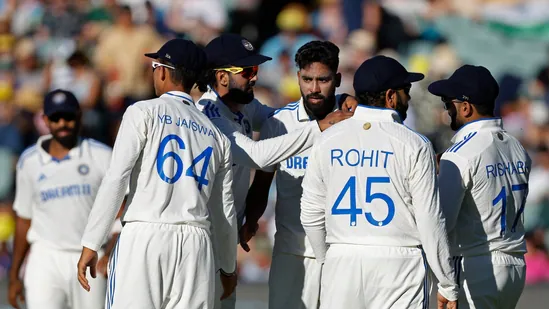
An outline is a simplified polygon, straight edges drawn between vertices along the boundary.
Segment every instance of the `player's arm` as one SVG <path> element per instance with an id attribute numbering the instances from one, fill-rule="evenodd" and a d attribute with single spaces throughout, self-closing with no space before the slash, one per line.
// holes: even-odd
<path id="1" fill-rule="evenodd" d="M 232 175 L 232 156 L 230 152 L 230 146 L 228 140 L 223 137 L 224 148 L 224 155 L 218 172 L 216 175 L 211 194 L 207 206 L 209 210 L 212 225 L 215 256 L 217 261 L 216 266 L 224 272 L 229 274 L 236 272 L 236 255 L 237 231 L 236 214 L 232 189 L 233 176 Z"/>
<path id="2" fill-rule="evenodd" d="M 101 247 L 109 235 L 115 220 L 117 214 L 121 206 L 130 180 L 131 172 L 145 144 L 147 132 L 147 115 L 134 104 L 128 108 L 124 114 L 114 146 L 110 165 L 98 191 L 92 210 L 91 210 L 82 240 L 83 251 L 79 263 L 79 281 L 85 289 L 89 290 L 89 286 L 85 278 L 86 268 L 90 265 L 92 277 L 95 277 L 95 269 L 97 261 L 97 252 Z"/>
<path id="3" fill-rule="evenodd" d="M 441 206 L 446 219 L 446 223 L 447 231 L 450 232 L 454 229 L 466 190 L 471 180 L 469 176 L 467 160 L 460 157 L 456 154 L 450 153 L 444 153 L 441 158 L 439 168 L 439 173 L 438 177 L 439 181 L 440 199 Z"/>
<path id="4" fill-rule="evenodd" d="M 16 215 L 16 222 L 13 249 L 12 261 L 9 273 L 9 279 L 8 300 L 13 307 L 18 308 L 17 300 L 23 301 L 23 285 L 22 281 L 19 277 L 21 267 L 30 247 L 27 238 L 28 231 L 31 225 L 32 209 L 34 203 L 33 198 L 33 183 L 29 177 L 22 168 L 24 162 L 19 162 L 16 169 L 16 191 L 14 205 L 13 205 Z"/>
<path id="5" fill-rule="evenodd" d="M 312 150 L 310 155 L 306 172 L 302 183 L 303 193 L 301 200 L 301 210 L 300 219 L 315 254 L 316 259 L 321 263 L 323 263 L 327 251 L 325 221 L 325 214 L 326 192 L 327 188 L 323 178 L 320 159 L 320 149 L 319 145 L 315 145 Z"/>
<path id="6" fill-rule="evenodd" d="M 265 211 L 268 204 L 269 193 L 274 175 L 274 170 L 268 171 L 256 170 L 253 181 L 250 187 L 247 195 L 245 212 L 246 220 L 240 231 L 240 243 L 242 247 L 247 253 L 251 250 L 247 244 L 252 237 L 254 236 L 259 227 L 258 222 Z"/>
<path id="7" fill-rule="evenodd" d="M 409 187 L 412 199 L 416 217 L 416 222 L 421 242 L 429 264 L 432 270 L 439 282 L 438 289 L 440 294 L 449 301 L 456 301 L 459 289 L 455 279 L 455 272 L 452 266 L 452 262 L 445 220 L 440 204 L 439 197 L 439 191 L 436 173 L 436 161 L 435 154 L 430 143 L 425 143 L 414 157 L 417 158 L 412 164 L 409 179 Z"/>
<path id="8" fill-rule="evenodd" d="M 236 164 L 250 167 L 256 169 L 261 169 L 278 163 L 310 147 L 314 144 L 315 139 L 319 136 L 321 131 L 342 120 L 352 116 L 352 112 L 335 111 L 322 120 L 312 122 L 302 129 L 277 137 L 259 141 L 255 141 L 235 130 L 227 120 L 223 118 L 213 118 L 211 119 L 228 138 L 231 142 L 231 150 L 233 154 L 233 159 Z"/>
<path id="9" fill-rule="evenodd" d="M 224 148 L 224 153 L 223 160 L 220 164 L 220 168 L 215 178 L 210 198 L 207 204 L 209 210 L 212 227 L 212 234 L 216 269 L 219 269 L 224 292 L 221 298 L 223 299 L 231 295 L 236 287 L 236 275 L 237 233 L 237 226 L 236 213 L 234 205 L 234 199 L 232 191 L 232 183 L 233 179 L 232 172 L 232 156 L 230 150 L 230 142 L 225 138 L 223 138 Z"/>

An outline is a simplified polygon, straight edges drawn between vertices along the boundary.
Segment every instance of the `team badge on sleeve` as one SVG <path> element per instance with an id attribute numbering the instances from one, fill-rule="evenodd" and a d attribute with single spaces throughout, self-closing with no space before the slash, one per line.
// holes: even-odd
<path id="1" fill-rule="evenodd" d="M 89 172 L 89 166 L 85 164 L 80 164 L 78 167 L 78 172 L 82 175 L 87 175 Z"/>

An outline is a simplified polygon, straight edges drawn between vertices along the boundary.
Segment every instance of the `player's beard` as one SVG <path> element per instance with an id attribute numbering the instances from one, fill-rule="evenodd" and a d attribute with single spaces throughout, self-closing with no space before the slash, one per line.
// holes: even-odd
<path id="1" fill-rule="evenodd" d="M 404 121 L 407 117 L 407 113 L 408 105 L 404 103 L 404 102 L 400 95 L 397 94 L 397 103 L 395 109 L 399 115 L 402 121 Z"/>
<path id="2" fill-rule="evenodd" d="M 461 128 L 463 124 L 457 118 L 457 114 L 453 114 L 453 115 L 449 113 L 449 115 L 451 119 L 450 127 L 453 131 L 457 131 Z"/>
<path id="3" fill-rule="evenodd" d="M 251 103 L 254 98 L 254 94 L 253 87 L 256 82 L 250 82 L 242 89 L 234 84 L 233 80 L 229 80 L 229 86 L 228 93 L 224 95 L 221 99 L 226 102 L 230 102 L 240 104 L 247 104 Z"/>
<path id="4" fill-rule="evenodd" d="M 78 141 L 78 133 L 80 128 L 80 124 L 78 121 L 73 129 L 72 129 L 65 127 L 60 128 L 52 132 L 53 139 L 57 141 L 60 144 L 67 149 L 71 149 L 76 146 L 76 145 Z M 59 133 L 64 131 L 69 133 L 63 136 L 60 136 Z"/>
<path id="5" fill-rule="evenodd" d="M 335 98 L 335 94 L 333 94 L 328 97 L 326 97 L 319 93 L 317 93 L 306 95 L 305 96 L 302 91 L 301 95 L 304 101 L 304 105 L 306 109 L 308 115 L 314 120 L 321 120 L 325 118 L 328 114 L 334 110 L 335 105 L 336 101 Z M 311 103 L 309 100 L 311 99 L 319 99 L 323 100 L 319 103 Z"/>

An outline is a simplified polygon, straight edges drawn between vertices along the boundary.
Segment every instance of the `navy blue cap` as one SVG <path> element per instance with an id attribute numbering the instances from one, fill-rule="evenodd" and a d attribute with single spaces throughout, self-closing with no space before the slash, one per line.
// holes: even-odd
<path id="1" fill-rule="evenodd" d="M 357 70 L 354 76 L 353 87 L 356 94 L 367 93 L 365 92 L 373 93 L 385 91 L 391 89 L 396 89 L 421 80 L 425 77 L 420 73 L 413 73 L 409 72 L 396 60 L 392 58 L 379 55 L 381 56 L 375 56 L 363 62 Z"/>
<path id="2" fill-rule="evenodd" d="M 428 88 L 429 92 L 437 96 L 460 100 L 479 105 L 488 104 L 493 105 L 499 93 L 499 85 L 488 69 L 482 66 L 464 65 L 458 69 L 447 79 L 434 82 L 430 84 Z"/>
<path id="3" fill-rule="evenodd" d="M 200 70 L 204 69 L 207 63 L 207 59 L 204 50 L 191 41 L 183 39 L 172 39 L 164 44 L 156 53 L 148 53 L 144 56 L 155 59 L 161 59 L 174 65 L 186 68 L 192 70 Z"/>
<path id="4" fill-rule="evenodd" d="M 208 65 L 212 68 L 219 68 L 235 66 L 236 67 L 245 67 L 256 66 L 273 59 L 271 58 L 257 53 L 257 52 L 251 43 L 246 39 L 240 35 L 227 33 L 228 34 L 223 34 L 211 41 L 205 48 L 208 60 Z"/>
<path id="5" fill-rule="evenodd" d="M 56 89 L 46 94 L 44 101 L 44 114 L 49 117 L 57 113 L 68 113 L 75 114 L 80 111 L 80 107 L 79 103 L 77 99 L 72 92 L 60 89 Z"/>

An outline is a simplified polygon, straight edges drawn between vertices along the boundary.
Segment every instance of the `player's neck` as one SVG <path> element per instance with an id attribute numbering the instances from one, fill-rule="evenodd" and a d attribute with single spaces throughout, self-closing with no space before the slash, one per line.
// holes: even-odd
<path id="1" fill-rule="evenodd" d="M 53 157 L 57 159 L 61 159 L 65 158 L 68 154 L 71 148 L 68 148 L 60 143 L 56 140 L 52 138 L 52 139 L 49 140 L 45 146 L 46 149 L 49 154 Z"/>
<path id="2" fill-rule="evenodd" d="M 177 91 L 187 93 L 189 94 L 190 92 L 191 91 L 187 92 L 186 90 L 183 86 L 179 85 L 169 85 L 164 89 L 163 93 L 167 93 L 173 91 Z"/>
<path id="3" fill-rule="evenodd" d="M 494 116 L 492 115 L 481 115 L 477 113 L 475 113 L 475 114 L 468 118 L 464 125 L 469 124 L 469 123 L 483 119 L 494 118 Z"/>

